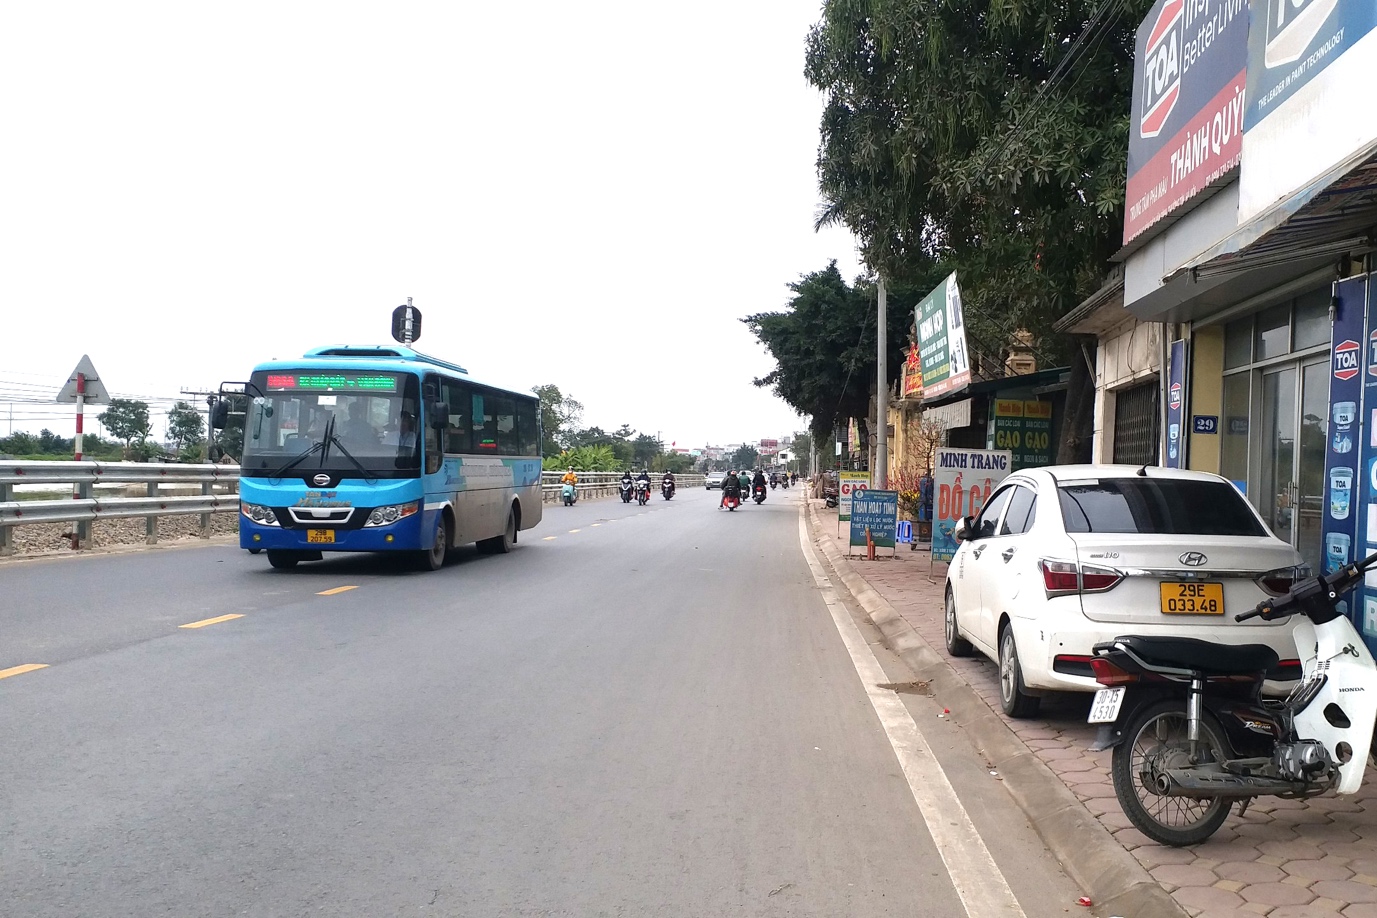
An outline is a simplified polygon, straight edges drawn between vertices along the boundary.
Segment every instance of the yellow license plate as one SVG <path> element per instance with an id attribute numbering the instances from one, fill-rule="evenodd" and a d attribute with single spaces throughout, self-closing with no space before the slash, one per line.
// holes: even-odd
<path id="1" fill-rule="evenodd" d="M 1162 582 L 1160 586 L 1161 610 L 1164 614 L 1199 614 L 1222 615 L 1224 611 L 1222 583 L 1181 582 Z"/>
<path id="2" fill-rule="evenodd" d="M 313 544 L 329 544 L 335 542 L 335 534 L 334 530 L 322 529 L 309 529 L 307 532 L 307 542 Z"/>

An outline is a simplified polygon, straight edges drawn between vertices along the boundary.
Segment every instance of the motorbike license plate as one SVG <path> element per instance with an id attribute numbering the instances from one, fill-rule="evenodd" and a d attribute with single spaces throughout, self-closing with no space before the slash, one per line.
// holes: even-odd
<path id="1" fill-rule="evenodd" d="M 335 542 L 335 534 L 334 530 L 324 529 L 309 529 L 307 532 L 307 542 L 310 544 L 330 544 Z"/>
<path id="2" fill-rule="evenodd" d="M 1112 723 L 1117 719 L 1126 689 L 1121 687 L 1099 689 L 1095 694 L 1086 723 Z"/>
<path id="3" fill-rule="evenodd" d="M 1223 593 L 1222 583 L 1182 582 L 1162 582 L 1160 586 L 1161 611 L 1165 614 L 1201 614 L 1220 615 L 1224 614 Z"/>

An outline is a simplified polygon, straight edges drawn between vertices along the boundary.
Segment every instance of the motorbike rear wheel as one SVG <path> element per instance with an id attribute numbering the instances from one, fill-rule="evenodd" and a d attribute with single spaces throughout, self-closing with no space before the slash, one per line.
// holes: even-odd
<path id="1" fill-rule="evenodd" d="M 1111 771 L 1116 796 L 1125 813 L 1136 827 L 1151 839 L 1165 845 L 1176 847 L 1198 844 L 1212 836 L 1227 818 L 1233 800 L 1229 798 L 1198 798 L 1162 795 L 1152 780 L 1159 769 L 1224 761 L 1229 755 L 1222 727 L 1209 711 L 1202 712 L 1197 763 L 1191 763 L 1185 699 L 1168 699 L 1151 704 L 1134 714 L 1124 729 L 1122 741 L 1114 747 Z"/>

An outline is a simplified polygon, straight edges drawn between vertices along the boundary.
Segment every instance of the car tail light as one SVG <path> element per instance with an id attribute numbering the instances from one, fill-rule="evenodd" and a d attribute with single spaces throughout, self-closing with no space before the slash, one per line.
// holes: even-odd
<path id="1" fill-rule="evenodd" d="M 1111 687 L 1125 685 L 1138 682 L 1140 678 L 1137 674 L 1129 673 L 1105 657 L 1095 657 L 1090 662 L 1096 681 L 1103 685 Z"/>
<path id="2" fill-rule="evenodd" d="M 1104 592 L 1110 590 L 1124 578 L 1118 570 L 1090 565 L 1084 565 L 1081 570 L 1082 592 Z"/>
<path id="3" fill-rule="evenodd" d="M 1039 561 L 1043 576 L 1045 592 L 1048 597 L 1090 592 L 1104 592 L 1113 588 L 1123 579 L 1123 574 L 1115 569 L 1089 565 L 1080 565 L 1075 562 L 1045 559 Z"/>
<path id="4" fill-rule="evenodd" d="M 1079 580 L 1079 571 L 1076 563 L 1043 559 L 1039 562 L 1043 575 L 1045 591 L 1048 597 L 1078 593 L 1080 587 Z"/>
<path id="5" fill-rule="evenodd" d="M 1289 592 L 1298 580 L 1302 580 L 1312 575 L 1308 565 L 1303 564 L 1272 570 L 1262 575 L 1256 580 L 1262 589 L 1270 595 L 1279 597 Z"/>

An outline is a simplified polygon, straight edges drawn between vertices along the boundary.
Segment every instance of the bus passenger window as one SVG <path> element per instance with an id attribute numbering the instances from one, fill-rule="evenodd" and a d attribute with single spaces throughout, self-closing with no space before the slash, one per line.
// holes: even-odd
<path id="1" fill-rule="evenodd" d="M 473 432 L 472 448 L 475 452 L 496 454 L 498 450 L 498 445 L 495 419 L 487 413 L 490 409 L 484 394 L 475 392 L 472 397 L 472 406 L 473 410 L 471 427 Z"/>
<path id="2" fill-rule="evenodd" d="M 469 389 L 460 382 L 446 379 L 443 384 L 444 398 L 449 407 L 446 451 L 452 453 L 465 453 L 470 451 L 470 442 L 471 434 L 469 418 L 471 395 Z"/>

